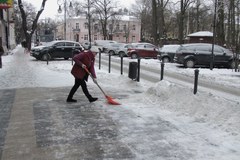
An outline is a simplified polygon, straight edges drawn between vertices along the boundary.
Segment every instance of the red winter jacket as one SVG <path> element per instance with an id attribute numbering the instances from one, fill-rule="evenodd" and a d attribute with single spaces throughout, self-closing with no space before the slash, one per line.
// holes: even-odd
<path id="1" fill-rule="evenodd" d="M 85 78 L 87 81 L 88 76 L 87 72 L 82 68 L 82 64 L 86 65 L 87 68 L 95 79 L 96 77 L 96 75 L 94 67 L 95 59 L 95 58 L 94 54 L 90 51 L 84 51 L 78 54 L 73 57 L 73 61 L 75 62 L 71 71 L 72 75 L 76 78 L 81 79 Z"/>

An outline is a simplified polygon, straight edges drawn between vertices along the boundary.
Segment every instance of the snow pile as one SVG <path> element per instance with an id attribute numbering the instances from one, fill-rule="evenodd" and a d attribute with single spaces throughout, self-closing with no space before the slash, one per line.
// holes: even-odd
<path id="1" fill-rule="evenodd" d="M 240 131 L 240 117 L 239 119 L 240 111 L 240 106 L 239 102 L 229 101 L 220 97 L 215 96 L 210 93 L 202 92 L 198 91 L 198 93 L 194 96 L 192 89 L 182 86 L 171 83 L 167 81 L 161 81 L 156 84 L 148 89 L 145 94 L 145 97 L 149 97 L 148 104 L 159 104 L 160 109 L 169 110 L 188 116 L 194 117 L 198 121 L 205 122 L 209 122 L 235 134 L 238 134 Z"/>

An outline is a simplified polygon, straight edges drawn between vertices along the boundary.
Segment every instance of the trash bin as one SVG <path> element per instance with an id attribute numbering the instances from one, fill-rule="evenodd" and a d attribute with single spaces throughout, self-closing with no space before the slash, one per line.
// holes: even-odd
<path id="1" fill-rule="evenodd" d="M 129 72 L 128 77 L 133 80 L 134 79 L 138 78 L 137 77 L 137 73 L 138 63 L 136 62 L 130 62 L 129 65 Z"/>

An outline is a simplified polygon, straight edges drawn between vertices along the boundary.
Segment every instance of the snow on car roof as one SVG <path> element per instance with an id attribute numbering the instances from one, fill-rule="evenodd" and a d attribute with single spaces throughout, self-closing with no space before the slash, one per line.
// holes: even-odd
<path id="1" fill-rule="evenodd" d="M 163 52 L 176 52 L 176 51 L 179 47 L 181 45 L 164 45 L 161 49 L 160 51 Z"/>
<path id="2" fill-rule="evenodd" d="M 200 32 L 196 32 L 188 35 L 188 37 L 213 37 L 213 33 L 208 31 L 198 31 Z"/>

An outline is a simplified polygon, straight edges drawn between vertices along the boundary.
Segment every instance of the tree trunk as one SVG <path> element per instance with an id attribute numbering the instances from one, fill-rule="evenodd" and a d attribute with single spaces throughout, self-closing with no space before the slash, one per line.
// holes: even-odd
<path id="1" fill-rule="evenodd" d="M 235 45 L 236 47 L 235 40 L 235 32 L 236 34 L 235 27 L 235 2 L 234 4 L 235 0 L 230 0 L 231 15 L 231 43 L 232 49 L 236 50 L 235 49 Z"/>
<path id="2" fill-rule="evenodd" d="M 181 0 L 181 2 L 179 3 L 181 3 L 179 21 L 179 33 L 178 40 L 179 38 L 179 43 L 182 44 L 184 43 L 183 36 L 184 28 L 183 24 L 184 26 L 184 17 L 185 13 L 183 0 Z"/>
<path id="3" fill-rule="evenodd" d="M 219 8 L 217 12 L 218 16 L 217 22 L 216 25 L 216 40 L 217 44 L 222 45 L 222 47 L 225 43 L 225 36 L 224 21 L 224 4 L 223 0 L 218 0 L 218 5 L 217 3 L 218 7 L 216 8 Z"/>
<path id="4" fill-rule="evenodd" d="M 157 38 L 158 40 L 157 31 L 158 26 L 157 25 L 157 9 L 156 0 L 152 0 L 152 32 L 153 44 L 157 45 Z"/>
<path id="5" fill-rule="evenodd" d="M 196 31 L 200 31 L 199 18 L 199 10 L 200 4 L 199 0 L 197 0 L 196 9 Z"/>
<path id="6" fill-rule="evenodd" d="M 44 9 L 45 5 L 45 4 L 47 0 L 43 0 L 42 3 L 41 11 L 40 9 L 37 14 L 35 19 L 33 20 L 32 25 L 30 29 L 27 28 L 27 16 L 23 7 L 22 0 L 18 0 L 18 5 L 20 10 L 22 21 L 22 27 L 26 41 L 27 45 L 28 52 L 29 51 L 31 50 L 31 40 L 32 36 L 35 31 L 37 27 L 37 23 L 40 16 Z"/>

